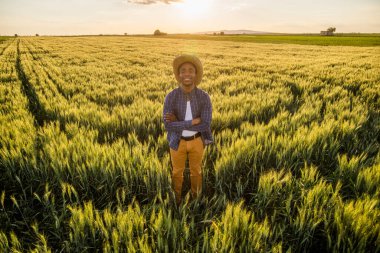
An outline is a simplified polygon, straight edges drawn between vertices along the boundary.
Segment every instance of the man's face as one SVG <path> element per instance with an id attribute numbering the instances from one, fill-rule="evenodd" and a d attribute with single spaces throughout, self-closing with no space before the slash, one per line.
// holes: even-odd
<path id="1" fill-rule="evenodd" d="M 182 85 L 186 86 L 190 86 L 194 83 L 196 75 L 196 70 L 192 63 L 185 63 L 181 65 L 179 69 L 179 75 Z"/>

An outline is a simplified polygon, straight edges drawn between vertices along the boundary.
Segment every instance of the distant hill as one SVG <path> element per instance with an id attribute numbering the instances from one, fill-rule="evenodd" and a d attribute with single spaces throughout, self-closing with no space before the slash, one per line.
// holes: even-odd
<path id="1" fill-rule="evenodd" d="M 212 34 L 217 33 L 224 32 L 224 34 L 271 34 L 271 32 L 258 31 L 246 30 L 221 30 L 217 31 L 213 31 L 199 32 L 193 34 Z"/>

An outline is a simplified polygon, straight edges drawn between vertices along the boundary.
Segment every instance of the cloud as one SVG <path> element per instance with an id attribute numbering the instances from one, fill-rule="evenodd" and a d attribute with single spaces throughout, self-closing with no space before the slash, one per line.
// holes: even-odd
<path id="1" fill-rule="evenodd" d="M 128 0 L 129 3 L 141 4 L 146 5 L 158 3 L 162 3 L 169 4 L 175 2 L 182 2 L 182 0 Z"/>

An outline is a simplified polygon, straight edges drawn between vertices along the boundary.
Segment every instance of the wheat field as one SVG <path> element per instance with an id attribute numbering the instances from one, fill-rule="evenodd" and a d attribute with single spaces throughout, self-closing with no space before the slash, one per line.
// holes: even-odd
<path id="1" fill-rule="evenodd" d="M 0 220 L 0 252 L 380 252 L 380 47 L 329 46 L 256 43 L 178 39 L 163 39 L 115 36 L 91 36 L 87 37 L 21 37 L 2 41 L 0 45 L 0 183 L 1 187 Z M 196 54 L 203 61 L 204 77 L 199 87 L 209 93 L 213 106 L 212 130 L 216 144 L 207 147 L 203 162 L 204 192 L 200 198 L 190 201 L 188 195 L 183 205 L 176 207 L 171 186 L 169 149 L 162 120 L 164 96 L 176 86 L 171 64 L 175 56 L 182 53 Z"/>

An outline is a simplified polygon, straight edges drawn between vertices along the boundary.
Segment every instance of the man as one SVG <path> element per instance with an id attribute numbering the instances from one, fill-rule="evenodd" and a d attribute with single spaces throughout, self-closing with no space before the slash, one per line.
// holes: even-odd
<path id="1" fill-rule="evenodd" d="M 170 153 L 172 165 L 172 181 L 177 204 L 181 203 L 181 193 L 184 176 L 183 174 L 187 157 L 189 161 L 191 186 L 192 197 L 196 197 L 202 191 L 202 170 L 201 170 L 204 147 L 213 142 L 210 126 L 212 117 L 212 107 L 210 98 L 208 94 L 196 87 L 201 81 L 203 74 L 203 68 L 201 62 L 196 56 L 190 55 L 180 55 L 174 59 L 173 64 L 174 75 L 179 83 L 179 87 L 170 92 L 165 98 L 163 113 L 164 123 L 170 148 Z"/>

